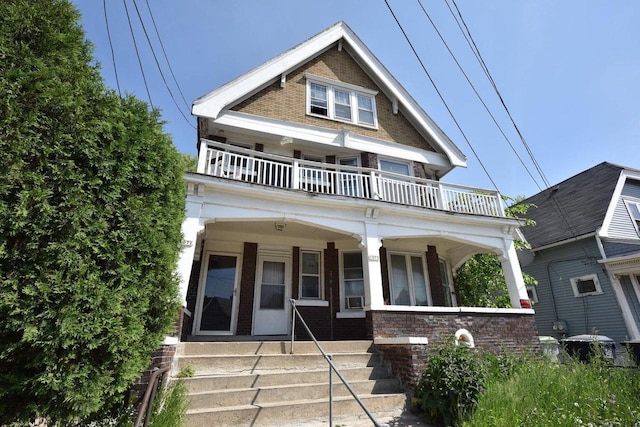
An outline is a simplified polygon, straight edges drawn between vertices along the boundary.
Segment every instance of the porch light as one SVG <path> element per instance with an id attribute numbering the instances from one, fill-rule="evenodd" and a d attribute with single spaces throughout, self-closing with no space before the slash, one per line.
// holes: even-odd
<path id="1" fill-rule="evenodd" d="M 276 223 L 274 224 L 276 231 L 281 232 L 283 231 L 286 225 L 285 223 Z"/>

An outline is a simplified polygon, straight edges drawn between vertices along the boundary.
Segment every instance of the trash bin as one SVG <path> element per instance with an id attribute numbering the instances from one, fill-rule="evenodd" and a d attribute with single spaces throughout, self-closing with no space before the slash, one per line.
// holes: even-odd
<path id="1" fill-rule="evenodd" d="M 633 341 L 629 341 L 621 342 L 621 345 L 625 346 L 630 354 L 631 357 L 632 355 L 636 364 L 640 365 L 640 340 L 631 340 Z"/>
<path id="2" fill-rule="evenodd" d="M 611 339 L 605 336 L 599 335 L 591 335 L 585 334 L 569 337 L 561 340 L 568 354 L 577 359 L 583 361 L 588 361 L 594 354 L 594 346 L 601 345 L 604 358 L 610 362 L 614 362 L 616 354 L 615 351 L 615 342 Z"/>
<path id="3" fill-rule="evenodd" d="M 559 353 L 559 343 L 557 339 L 553 337 L 549 336 L 539 336 L 539 340 L 543 356 L 549 360 L 553 362 L 557 362 Z"/>

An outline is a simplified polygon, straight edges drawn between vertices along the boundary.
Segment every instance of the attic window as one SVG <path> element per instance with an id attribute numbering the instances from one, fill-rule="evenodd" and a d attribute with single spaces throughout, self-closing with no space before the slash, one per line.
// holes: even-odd
<path id="1" fill-rule="evenodd" d="M 592 295 L 598 295 L 603 293 L 597 276 L 595 273 L 590 275 L 584 276 L 570 279 L 574 294 L 575 297 L 580 297 Z"/>
<path id="2" fill-rule="evenodd" d="M 376 91 L 315 76 L 307 75 L 307 114 L 369 127 L 377 127 L 377 120 L 375 100 Z"/>
<path id="3" fill-rule="evenodd" d="M 626 203 L 627 209 L 633 222 L 634 222 L 637 232 L 640 233 L 640 202 L 636 202 L 627 200 Z"/>

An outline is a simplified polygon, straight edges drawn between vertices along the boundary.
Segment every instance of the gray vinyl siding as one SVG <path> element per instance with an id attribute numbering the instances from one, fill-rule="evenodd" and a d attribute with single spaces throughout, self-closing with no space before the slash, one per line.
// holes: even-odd
<path id="1" fill-rule="evenodd" d="M 566 336 L 597 333 L 619 341 L 626 339 L 627 333 L 623 318 L 609 279 L 602 266 L 597 262 L 601 257 L 594 237 L 537 252 L 533 262 L 527 266 L 523 267 L 523 271 L 531 275 L 538 280 L 537 291 L 538 301 L 534 306 L 536 324 L 539 334 L 563 338 L 560 334 L 553 330 L 554 320 L 563 320 L 567 323 L 568 329 Z M 575 298 L 570 279 L 587 275 L 596 274 L 603 292 L 603 294 Z"/>
<path id="2" fill-rule="evenodd" d="M 603 245 L 607 258 L 611 258 L 618 257 L 634 253 L 640 252 L 640 241 L 635 244 L 629 244 L 610 242 L 604 241 Z"/>
<path id="3" fill-rule="evenodd" d="M 620 280 L 621 285 L 627 302 L 635 322 L 638 325 L 640 325 L 640 303 L 636 294 L 633 289 L 633 285 L 629 277 L 630 276 L 623 276 Z"/>
<path id="4" fill-rule="evenodd" d="M 634 198 L 640 201 L 640 184 L 638 181 L 628 180 L 623 187 L 621 195 L 616 204 L 615 209 L 608 232 L 609 238 L 616 239 L 626 239 L 640 241 L 637 229 L 633 222 L 625 203 L 625 198 Z"/>
<path id="5" fill-rule="evenodd" d="M 633 197 L 639 199 L 640 199 L 640 181 L 634 180 L 627 180 L 624 187 L 623 186 L 622 195 L 625 196 Z"/>

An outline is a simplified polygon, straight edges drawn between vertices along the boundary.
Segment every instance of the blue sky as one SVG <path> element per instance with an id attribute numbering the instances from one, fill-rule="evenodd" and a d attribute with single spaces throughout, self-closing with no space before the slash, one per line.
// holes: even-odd
<path id="1" fill-rule="evenodd" d="M 462 15 L 513 117 L 550 184 L 554 184 L 605 160 L 640 170 L 640 24 L 640 2 L 633 0 L 518 0 L 456 0 Z M 142 30 L 132 0 L 126 0 L 154 106 L 161 108 L 166 130 L 180 151 L 195 154 L 196 140 L 195 119 L 179 93 L 164 60 L 147 7 L 148 2 L 176 78 L 189 107 L 192 101 L 341 20 L 345 21 L 468 157 L 468 168 L 459 168 L 444 177 L 444 181 L 486 188 L 494 187 L 423 71 L 383 0 L 235 0 L 136 0 L 139 9 L 170 88 L 187 121 L 182 116 L 165 87 Z M 501 192 L 510 196 L 534 194 L 545 186 L 486 77 L 479 66 L 450 13 L 445 0 L 420 0 L 507 137 L 503 136 L 470 87 L 420 7 L 418 0 L 388 0 L 465 135 Z M 122 1 L 105 1 L 121 90 L 148 100 Z M 95 0 L 73 0 L 82 15 L 82 22 L 107 85 L 117 88 L 102 3 Z M 509 146 L 507 138 L 536 180 L 536 184 Z"/>

